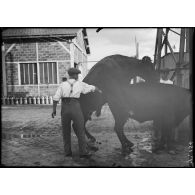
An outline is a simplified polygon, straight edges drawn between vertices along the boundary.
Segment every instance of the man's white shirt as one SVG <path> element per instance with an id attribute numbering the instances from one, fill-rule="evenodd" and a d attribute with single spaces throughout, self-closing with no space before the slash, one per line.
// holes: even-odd
<path id="1" fill-rule="evenodd" d="M 59 101 L 60 99 L 61 98 L 66 97 L 79 98 L 81 93 L 85 94 L 91 92 L 95 91 L 95 86 L 91 85 L 88 84 L 81 81 L 78 81 L 74 79 L 69 79 L 66 81 L 61 83 L 56 92 L 53 98 L 54 101 Z M 72 93 L 71 92 L 71 84 L 73 84 Z"/>
<path id="2" fill-rule="evenodd" d="M 170 80 L 166 80 L 160 79 L 160 83 L 171 84 L 173 84 L 173 81 Z"/>

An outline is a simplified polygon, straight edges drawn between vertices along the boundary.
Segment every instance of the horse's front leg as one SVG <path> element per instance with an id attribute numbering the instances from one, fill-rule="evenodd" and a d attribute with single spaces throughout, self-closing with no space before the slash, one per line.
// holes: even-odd
<path id="1" fill-rule="evenodd" d="M 88 121 L 85 121 L 84 126 L 84 128 L 86 136 L 89 140 L 88 142 L 87 140 L 87 145 L 90 150 L 96 151 L 100 148 L 97 147 L 97 143 L 95 137 L 93 136 L 87 131 L 86 126 L 86 122 Z"/>
<path id="2" fill-rule="evenodd" d="M 125 155 L 129 154 L 133 151 L 132 148 L 135 145 L 130 141 L 128 140 L 124 133 L 123 129 L 125 122 L 125 120 L 117 119 L 115 119 L 115 125 L 114 129 L 121 143 L 122 147 L 122 153 Z"/>
<path id="3" fill-rule="evenodd" d="M 132 148 L 135 145 L 130 141 L 128 140 L 124 133 L 123 129 L 126 122 L 129 116 L 128 112 L 126 111 L 128 110 L 126 105 L 124 104 L 120 104 L 118 103 L 123 101 L 113 101 L 116 100 L 111 97 L 109 97 L 109 100 L 111 101 L 108 102 L 109 106 L 114 118 L 115 122 L 115 124 L 114 129 L 118 137 L 120 142 L 121 142 L 122 148 L 122 153 L 126 155 L 126 154 L 130 154 L 133 151 Z"/>
<path id="4" fill-rule="evenodd" d="M 95 137 L 93 136 L 87 131 L 86 126 L 84 126 L 85 133 L 87 137 L 91 142 L 95 143 L 96 141 Z"/>

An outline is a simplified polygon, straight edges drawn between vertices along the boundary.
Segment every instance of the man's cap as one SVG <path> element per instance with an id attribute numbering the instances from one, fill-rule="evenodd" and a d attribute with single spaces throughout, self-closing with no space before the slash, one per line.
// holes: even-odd
<path id="1" fill-rule="evenodd" d="M 80 74 L 81 72 L 81 71 L 75 68 L 70 68 L 68 71 L 69 76 L 75 75 L 76 74 Z"/>
<path id="2" fill-rule="evenodd" d="M 145 56 L 142 58 L 142 62 L 144 62 L 151 63 L 152 61 L 150 57 L 149 56 Z"/>

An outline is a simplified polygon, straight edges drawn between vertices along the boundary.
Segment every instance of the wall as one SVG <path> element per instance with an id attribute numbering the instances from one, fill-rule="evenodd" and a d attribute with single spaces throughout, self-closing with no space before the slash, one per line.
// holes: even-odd
<path id="1" fill-rule="evenodd" d="M 42 41 L 26 42 L 22 42 L 22 39 L 19 43 L 9 44 L 5 44 L 5 51 L 8 51 L 5 56 L 6 66 L 7 79 L 8 89 L 8 95 L 13 95 L 22 94 L 27 96 L 50 95 L 54 95 L 57 88 L 62 81 L 62 77 L 68 77 L 67 71 L 71 66 L 70 44 L 65 41 L 55 42 Z M 58 84 L 53 84 L 45 85 L 47 84 L 31 85 L 21 85 L 20 80 L 20 63 L 37 63 L 37 68 L 39 68 L 39 64 L 37 62 L 56 62 L 58 69 L 57 76 L 58 80 Z M 81 69 L 82 69 L 83 77 L 87 74 L 87 63 L 79 63 L 80 62 L 87 62 L 87 57 L 83 40 L 83 36 L 82 31 L 80 31 L 77 38 L 75 38 L 75 42 L 80 47 L 74 46 L 74 62 L 78 63 Z"/>
<path id="2" fill-rule="evenodd" d="M 78 65 L 79 63 L 79 69 L 80 69 L 82 73 L 82 77 L 84 78 L 88 72 L 87 71 L 87 56 L 84 43 L 83 39 L 83 37 L 84 39 L 83 34 L 81 30 L 78 34 L 78 35 L 75 39 L 76 44 L 80 47 L 75 46 L 74 53 L 74 60 Z"/>
<path id="3" fill-rule="evenodd" d="M 70 53 L 66 51 L 70 49 L 70 45 L 65 42 L 61 42 L 61 44 L 57 42 L 44 42 L 38 41 L 37 46 L 35 42 L 31 43 L 26 43 L 22 42 L 15 44 L 5 44 L 5 48 L 8 52 L 5 57 L 6 65 L 7 80 L 8 88 L 8 95 L 13 95 L 22 94 L 27 96 L 48 95 L 53 95 L 55 92 L 59 84 L 64 76 L 67 76 L 67 71 L 70 66 Z M 50 61 L 57 62 L 58 71 L 57 76 L 58 74 L 58 84 L 41 85 L 20 85 L 20 78 L 19 63 L 25 63 L 50 62 Z M 67 50 L 64 49 L 65 46 Z"/>
<path id="4" fill-rule="evenodd" d="M 192 129 L 190 120 L 188 115 L 188 117 L 175 129 L 175 140 L 184 142 L 188 142 L 191 138 L 191 131 Z M 172 56 L 170 54 L 168 55 L 163 57 L 161 61 L 162 69 L 167 68 L 171 69 L 176 67 L 175 63 Z M 182 87 L 189 89 L 189 70 L 183 70 L 181 71 L 182 75 Z M 189 62 L 189 54 L 187 53 L 185 53 L 184 58 L 184 62 Z M 179 53 L 175 53 L 176 60 L 179 61 Z M 173 72 L 170 72 L 169 77 L 169 78 L 172 76 Z M 176 78 L 175 79 L 176 81 Z"/>
<path id="5" fill-rule="evenodd" d="M 176 68 L 176 66 L 173 58 L 171 54 L 169 54 L 165 56 L 161 59 L 161 69 L 167 68 L 172 69 Z M 182 70 L 181 73 L 183 74 L 182 81 L 182 86 L 186 88 L 189 88 L 189 70 Z M 184 58 L 184 63 L 187 62 L 189 62 L 189 53 L 185 53 Z M 175 53 L 175 57 L 177 62 L 179 61 L 179 53 Z M 173 73 L 174 72 L 170 72 L 168 78 L 170 79 Z M 177 78 L 173 79 L 176 80 L 176 79 Z"/>

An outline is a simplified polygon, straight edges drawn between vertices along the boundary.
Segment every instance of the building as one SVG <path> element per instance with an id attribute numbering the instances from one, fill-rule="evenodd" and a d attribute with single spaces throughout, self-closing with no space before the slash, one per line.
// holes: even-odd
<path id="1" fill-rule="evenodd" d="M 175 140 L 185 141 L 187 140 L 188 142 L 191 138 L 191 132 L 192 128 L 190 120 L 191 120 L 189 115 L 174 131 Z M 184 65 L 181 67 L 186 67 L 186 69 L 182 69 L 181 71 L 182 79 L 181 86 L 188 89 L 190 88 L 190 79 L 189 59 L 189 54 L 190 53 L 186 52 L 184 54 Z M 168 54 L 162 57 L 161 60 L 161 70 L 170 69 L 174 69 L 176 68 L 176 64 L 171 53 L 168 53 Z M 177 77 L 172 75 L 175 73 L 172 71 L 171 71 L 166 73 L 168 73 L 168 79 L 173 81 L 173 85 L 177 83 Z M 174 52 L 174 55 L 177 62 L 179 62 L 179 54 L 178 52 Z"/>
<path id="2" fill-rule="evenodd" d="M 185 52 L 184 55 L 184 67 L 186 67 L 186 69 L 182 69 L 181 71 L 182 77 L 182 87 L 190 89 L 189 88 L 190 84 L 189 75 L 189 53 Z M 167 53 L 169 54 L 163 56 L 161 59 L 161 70 L 170 69 L 174 69 L 176 68 L 176 64 L 171 53 Z M 171 70 L 168 74 L 168 79 L 173 80 L 173 84 L 176 84 L 176 81 L 177 77 L 172 77 L 174 72 L 172 71 Z M 177 62 L 179 62 L 179 52 L 174 52 L 174 55 Z"/>
<path id="3" fill-rule="evenodd" d="M 67 77 L 67 70 L 71 67 L 75 67 L 81 70 L 82 76 L 83 78 L 87 73 L 87 56 L 90 52 L 89 44 L 86 29 L 78 28 L 3 28 L 2 33 L 4 51 L 2 54 L 4 55 L 5 71 L 6 74 L 3 85 L 7 87 L 7 96 L 40 96 L 53 95 L 59 85 L 62 81 L 63 77 Z"/>

